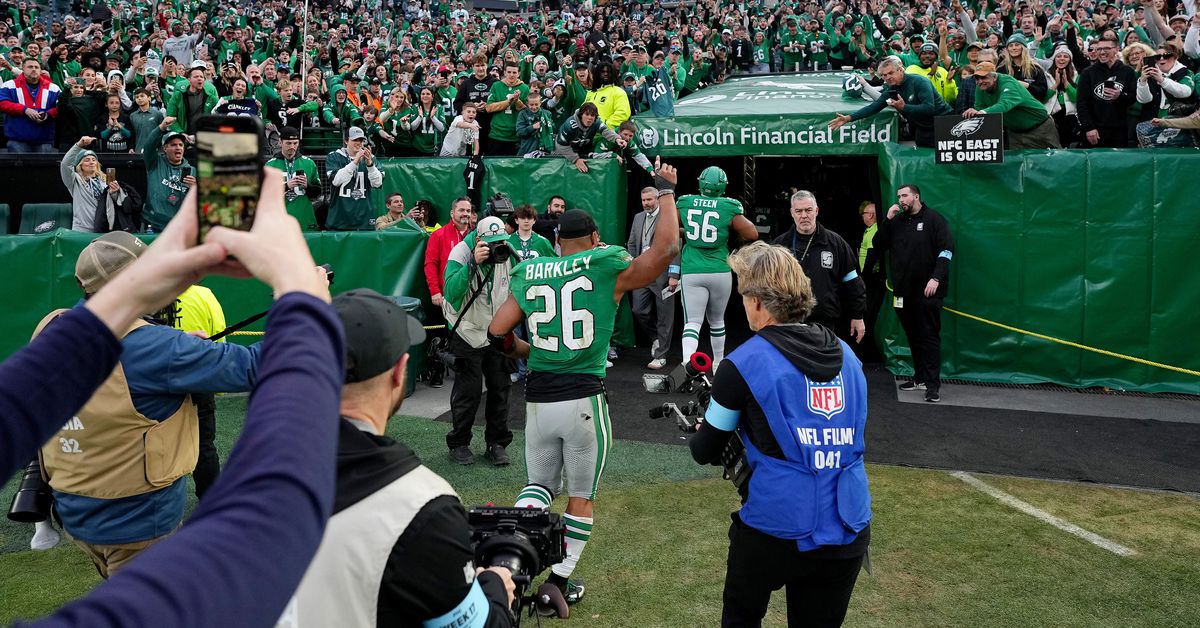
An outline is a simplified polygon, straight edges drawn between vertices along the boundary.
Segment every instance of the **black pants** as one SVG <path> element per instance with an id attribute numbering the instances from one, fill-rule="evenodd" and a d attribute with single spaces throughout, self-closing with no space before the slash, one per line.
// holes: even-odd
<path id="1" fill-rule="evenodd" d="M 513 435 L 508 425 L 508 399 L 511 386 L 511 360 L 492 348 L 477 349 L 470 346 L 457 334 L 451 334 L 450 351 L 459 358 L 460 368 L 455 371 L 451 400 L 452 429 L 445 439 L 450 449 L 470 444 L 472 436 L 471 430 L 483 393 L 482 389 L 485 379 L 487 384 L 487 396 L 484 413 L 486 423 L 485 440 L 487 445 L 497 444 L 506 447 L 512 442 Z"/>
<path id="2" fill-rule="evenodd" d="M 216 426 L 215 415 L 215 396 L 210 393 L 191 394 L 194 403 L 197 407 L 199 432 L 199 452 L 197 464 L 192 474 L 197 498 L 202 498 L 208 489 L 216 480 L 220 471 L 220 465 L 218 453 L 215 447 Z"/>
<path id="3" fill-rule="evenodd" d="M 864 282 L 866 286 L 867 310 L 864 322 L 866 330 L 863 341 L 856 346 L 852 345 L 857 355 L 864 363 L 875 362 L 881 362 L 883 358 L 879 345 L 875 337 L 876 325 L 881 305 L 886 292 L 884 279 L 877 275 L 864 276 Z"/>
<path id="4" fill-rule="evenodd" d="M 843 622 L 863 559 L 862 555 L 852 558 L 814 558 L 799 551 L 794 541 L 770 536 L 746 525 L 735 514 L 729 531 L 730 543 L 723 597 L 722 628 L 759 627 L 766 612 L 772 592 L 786 586 L 788 626 L 840 626 Z"/>
<path id="5" fill-rule="evenodd" d="M 665 273 L 647 287 L 637 289 L 631 292 L 631 307 L 635 319 L 652 343 L 652 359 L 664 359 L 670 349 L 674 319 L 676 298 L 674 295 L 665 302 L 662 298 L 662 290 L 668 285 L 669 279 Z"/>
<path id="6" fill-rule="evenodd" d="M 938 391 L 940 387 L 940 317 L 942 302 L 941 297 L 927 298 L 920 294 L 903 296 L 903 306 L 895 310 L 906 335 L 912 355 L 914 378 L 917 382 L 925 384 L 928 390 Z"/>

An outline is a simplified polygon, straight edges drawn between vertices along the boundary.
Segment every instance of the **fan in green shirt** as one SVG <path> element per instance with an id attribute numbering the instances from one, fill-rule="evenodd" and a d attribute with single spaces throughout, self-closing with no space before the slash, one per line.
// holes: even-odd
<path id="1" fill-rule="evenodd" d="M 285 187 L 285 206 L 288 213 L 295 217 L 304 230 L 317 230 L 317 225 L 312 199 L 321 197 L 322 189 L 319 172 L 315 163 L 312 159 L 299 154 L 300 136 L 297 128 L 285 127 L 280 132 L 280 153 L 266 164 L 283 172 Z"/>
<path id="2" fill-rule="evenodd" d="M 530 87 L 519 80 L 519 68 L 514 64 L 505 66 L 503 80 L 495 82 L 491 88 L 486 110 L 492 114 L 489 138 L 498 142 L 515 144 L 518 139 L 516 133 L 516 118 L 520 110 L 524 109 Z"/>

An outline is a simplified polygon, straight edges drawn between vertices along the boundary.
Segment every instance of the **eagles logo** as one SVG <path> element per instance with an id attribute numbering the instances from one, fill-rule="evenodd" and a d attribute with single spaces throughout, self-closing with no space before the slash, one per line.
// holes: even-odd
<path id="1" fill-rule="evenodd" d="M 954 125 L 949 133 L 955 137 L 962 137 L 974 134 L 980 129 L 984 121 L 982 117 L 974 117 L 962 121 Z"/>

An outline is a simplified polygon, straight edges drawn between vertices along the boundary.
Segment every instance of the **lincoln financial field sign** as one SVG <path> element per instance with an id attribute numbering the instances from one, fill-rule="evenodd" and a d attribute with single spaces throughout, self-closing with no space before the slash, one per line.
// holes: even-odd
<path id="1" fill-rule="evenodd" d="M 668 156 L 702 156 L 840 154 L 874 154 L 878 143 L 897 140 L 897 117 L 890 111 L 831 130 L 826 126 L 836 113 L 849 113 L 865 105 L 865 99 L 847 99 L 842 96 L 843 74 L 826 74 L 737 78 L 689 96 L 676 104 L 676 117 L 659 119 L 648 115 L 638 116 L 639 140 L 647 153 Z"/>

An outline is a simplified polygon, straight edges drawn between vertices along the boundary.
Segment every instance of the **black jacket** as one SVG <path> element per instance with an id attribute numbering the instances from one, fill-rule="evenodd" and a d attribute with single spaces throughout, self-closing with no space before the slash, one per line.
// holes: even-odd
<path id="1" fill-rule="evenodd" d="M 1127 123 L 1127 110 L 1136 100 L 1136 88 L 1137 76 L 1132 67 L 1118 61 L 1112 68 L 1098 62 L 1094 63 L 1080 73 L 1077 91 L 1077 112 L 1081 130 L 1085 132 L 1101 128 L 1124 128 Z M 1122 93 L 1113 101 L 1104 99 L 1102 89 L 1105 82 L 1110 79 L 1115 80 L 1115 85 Z"/>
<path id="2" fill-rule="evenodd" d="M 857 254 L 841 236 L 819 224 L 815 232 L 810 236 L 798 234 L 794 226 L 774 240 L 774 244 L 788 248 L 799 262 L 810 281 L 817 304 L 808 320 L 828 325 L 843 318 L 854 319 L 864 319 L 866 311 L 865 285 L 858 270 Z"/>
<path id="3" fill-rule="evenodd" d="M 884 218 L 878 222 L 878 229 L 872 244 L 881 253 L 890 249 L 891 285 L 896 296 L 904 298 L 914 298 L 922 294 L 929 279 L 937 279 L 939 283 L 936 297 L 941 298 L 946 295 L 949 282 L 949 265 L 954 249 L 953 237 L 948 224 L 944 217 L 925 204 L 917 214 L 900 211 L 891 219 Z"/>

